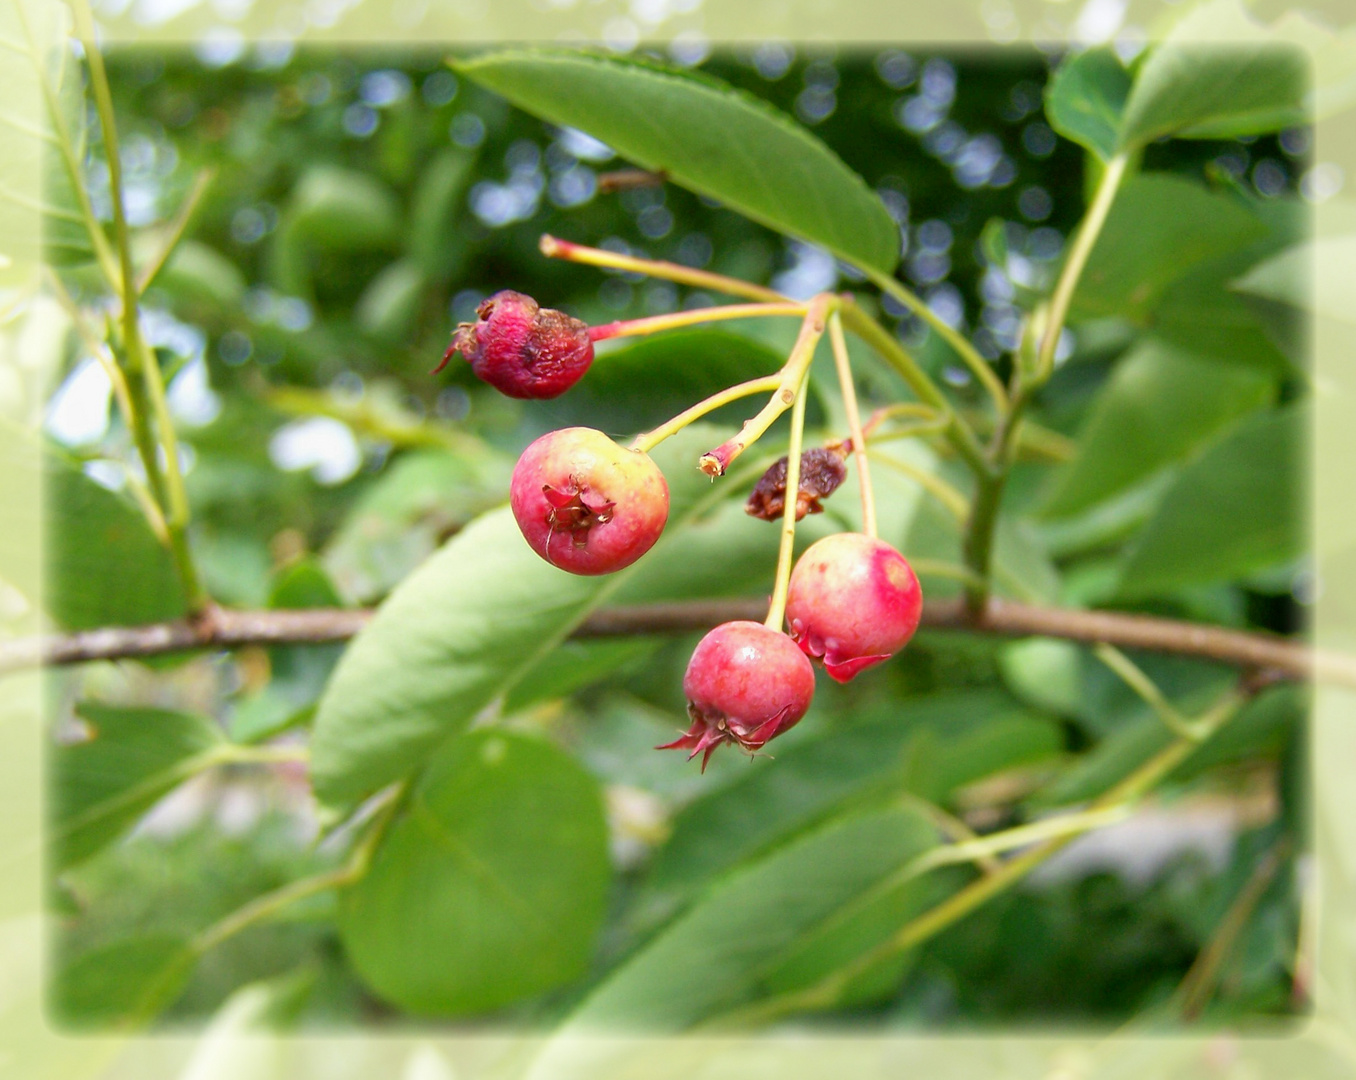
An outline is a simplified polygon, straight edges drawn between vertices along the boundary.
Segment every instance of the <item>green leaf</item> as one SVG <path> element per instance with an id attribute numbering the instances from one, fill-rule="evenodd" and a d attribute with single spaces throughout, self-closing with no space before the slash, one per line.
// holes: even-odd
<path id="1" fill-rule="evenodd" d="M 514 685 L 504 699 L 505 713 L 511 713 L 543 700 L 559 699 L 624 669 L 632 669 L 653 654 L 660 645 L 659 639 L 643 637 L 624 637 L 593 641 L 566 641 L 561 643 Z"/>
<path id="2" fill-rule="evenodd" d="M 239 311 L 247 286 L 246 277 L 234 262 L 208 245 L 194 239 L 184 239 L 179 241 L 155 280 L 155 288 L 160 289 L 183 301 L 209 305 L 224 312 Z M 160 242 L 158 237 L 147 237 L 153 243 Z"/>
<path id="3" fill-rule="evenodd" d="M 1113 374 L 1100 392 L 1079 436 L 1076 458 L 1061 472 L 1059 482 L 1043 511 L 1049 517 L 1068 517 L 1130 488 L 1168 466 L 1182 460 L 1239 417 L 1268 403 L 1274 392 L 1274 379 L 1256 368 L 1218 363 L 1147 339 L 1118 363 Z"/>
<path id="4" fill-rule="evenodd" d="M 51 450 L 42 455 L 42 472 L 45 484 L 47 609 L 58 623 L 70 630 L 145 623 L 174 618 L 184 613 L 185 605 L 181 585 L 167 550 L 153 534 L 140 509 L 128 499 L 95 483 L 65 456 Z"/>
<path id="5" fill-rule="evenodd" d="M 1109 48 L 1094 48 L 1068 57 L 1055 72 L 1045 91 L 1045 112 L 1052 128 L 1091 151 L 1105 162 L 1115 155 L 1118 146 L 1121 117 L 1131 85 L 1130 77 L 1114 51 Z"/>
<path id="6" fill-rule="evenodd" d="M 721 202 L 770 228 L 819 244 L 848 261 L 886 273 L 892 272 L 899 258 L 898 229 L 883 205 L 860 178 L 817 138 L 769 105 L 717 81 L 641 63 L 580 53 L 542 50 L 493 53 L 453 64 L 460 74 L 508 98 L 514 104 L 553 123 L 576 127 L 599 139 L 642 168 L 666 173 L 673 182 Z"/>
<path id="7" fill-rule="evenodd" d="M 416 318 L 426 283 L 425 273 L 419 264 L 409 259 L 399 259 L 385 267 L 369 284 L 358 300 L 353 313 L 358 326 L 366 333 L 382 341 L 390 342 L 402 340 L 409 332 Z"/>
<path id="8" fill-rule="evenodd" d="M 178 996 L 192 971 L 193 955 L 185 939 L 169 932 L 152 932 L 103 944 L 61 962 L 52 984 L 52 1005 L 64 1023 L 79 1028 L 105 1028 L 120 1021 L 146 1022 Z"/>
<path id="9" fill-rule="evenodd" d="M 476 715 L 542 660 L 580 621 L 640 569 L 683 558 L 683 519 L 722 497 L 731 489 L 713 486 L 693 464 L 701 453 L 720 441 L 709 428 L 695 425 L 662 445 L 653 456 L 670 480 L 670 515 L 665 537 L 637 566 L 603 577 L 577 577 L 551 566 L 527 548 L 507 507 L 480 517 L 404 580 L 383 604 L 370 624 L 351 642 L 321 700 L 315 722 L 311 777 L 320 800 L 339 806 L 351 804 L 416 767 L 434 746 L 465 728 Z"/>
<path id="10" fill-rule="evenodd" d="M 54 801 L 51 840 L 58 866 L 65 867 L 87 858 L 121 834 L 164 795 L 183 781 L 217 761 L 224 739 L 212 722 L 195 714 L 148 708 L 123 709 L 83 702 L 76 711 L 90 725 L 89 739 L 57 748 L 54 764 Z"/>
<path id="11" fill-rule="evenodd" d="M 368 173 L 326 164 L 310 167 L 296 184 L 286 211 L 290 224 L 310 240 L 327 248 L 338 250 L 353 250 L 384 246 L 399 239 L 401 213 L 398 199 L 385 185 Z"/>
<path id="12" fill-rule="evenodd" d="M 1304 506 L 1307 411 L 1301 406 L 1290 406 L 1250 418 L 1215 443 L 1196 460 L 1183 469 L 1128 554 L 1121 575 L 1118 595 L 1125 599 L 1159 595 L 1184 586 L 1230 580 L 1297 557 L 1305 550 L 1307 533 Z"/>
<path id="13" fill-rule="evenodd" d="M 407 254 L 429 279 L 445 280 L 468 250 L 464 230 L 457 228 L 457 214 L 464 192 L 474 175 L 476 152 L 459 149 L 445 149 L 437 154 L 422 171 L 411 202 L 410 223 L 406 246 Z"/>
<path id="14" fill-rule="evenodd" d="M 715 885 L 704 898 L 614 971 L 564 1023 L 529 1075 L 534 1078 L 601 1075 L 600 1062 L 573 1038 L 585 1032 L 623 1032 L 640 1029 L 651 1035 L 683 1031 L 728 1009 L 750 1006 L 766 990 L 765 977 L 838 913 L 874 889 L 911 860 L 936 845 L 935 832 L 925 816 L 912 808 L 892 807 L 837 819 Z M 867 936 L 857 941 L 856 953 L 876 943 Z"/>
<path id="15" fill-rule="evenodd" d="M 567 755 L 544 741 L 487 729 L 454 739 L 435 757 L 381 845 L 367 874 L 341 897 L 340 928 L 346 950 L 359 975 L 382 997 L 413 1013 L 442 1015 L 484 1012 L 552 988 L 581 975 L 586 969 L 604 913 L 609 876 L 606 828 L 598 785 Z"/>
<path id="16" fill-rule="evenodd" d="M 1356 280 L 1356 235 L 1347 234 L 1318 238 L 1289 248 L 1255 266 L 1232 284 L 1235 290 L 1285 304 L 1319 316 L 1347 323 L 1356 322 L 1356 306 L 1352 302 L 1352 282 Z"/>
<path id="17" fill-rule="evenodd" d="M 1125 108 L 1121 139 L 1123 148 L 1135 149 L 1163 136 L 1190 138 L 1229 138 L 1267 133 L 1311 121 L 1305 106 L 1309 72 L 1305 51 L 1260 27 L 1237 0 L 1213 0 L 1189 12 L 1141 64 Z"/>
<path id="18" fill-rule="evenodd" d="M 1073 312 L 1079 317 L 1120 316 L 1143 323 L 1168 285 L 1201 261 L 1244 247 L 1266 235 L 1266 226 L 1235 198 L 1209 192 L 1197 183 L 1166 173 L 1146 173 L 1128 180 L 1119 191 L 1074 295 Z"/>
<path id="19" fill-rule="evenodd" d="M 883 790 L 907 790 L 930 800 L 943 800 L 957 787 L 1010 767 L 1049 757 L 1061 748 L 1058 726 L 1015 705 L 1005 694 L 988 692 L 957 692 L 908 700 L 876 710 L 861 720 L 835 727 L 774 753 L 775 761 L 754 762 L 741 778 L 689 804 L 675 817 L 672 835 L 655 859 L 643 904 L 660 914 L 698 885 L 769 848 L 854 800 L 876 796 Z"/>

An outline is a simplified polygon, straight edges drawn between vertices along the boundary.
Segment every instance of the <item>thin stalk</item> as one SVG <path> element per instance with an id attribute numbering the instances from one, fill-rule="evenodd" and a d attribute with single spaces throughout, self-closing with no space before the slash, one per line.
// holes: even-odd
<path id="1" fill-rule="evenodd" d="M 104 337 L 96 333 L 84 313 L 51 267 L 43 267 L 46 277 L 56 299 L 66 312 L 85 346 L 100 364 L 110 381 L 120 412 L 129 431 L 134 429 L 134 413 L 127 381 Z"/>
<path id="2" fill-rule="evenodd" d="M 792 410 L 788 454 L 783 518 L 773 594 L 765 621 L 767 628 L 780 632 L 784 620 L 794 553 L 794 543 L 796 526 L 805 410 L 807 397 L 806 388 L 808 369 L 803 375 Z"/>
<path id="3" fill-rule="evenodd" d="M 1079 228 L 1052 295 L 1049 314 L 1037 357 L 1035 380 L 1037 385 L 1046 380 L 1053 369 L 1055 351 L 1079 280 L 1106 219 L 1129 162 L 1128 155 L 1121 154 L 1112 158 L 1106 165 L 1093 200 Z"/>
<path id="4" fill-rule="evenodd" d="M 969 502 L 957 489 L 939 477 L 911 464 L 872 450 L 871 457 L 877 462 L 893 469 L 919 484 L 924 490 L 938 499 L 957 520 L 963 522 L 969 513 Z"/>
<path id="5" fill-rule="evenodd" d="M 102 55 L 95 40 L 88 0 L 79 0 L 74 6 L 77 25 L 90 67 L 90 81 L 104 137 L 121 289 L 121 325 L 124 350 L 135 408 L 135 437 L 151 488 L 165 513 L 171 553 L 180 577 L 190 613 L 198 613 L 209 603 L 187 541 L 188 505 L 178 461 L 177 445 L 164 394 L 164 387 L 158 364 L 141 335 L 139 324 L 139 297 L 131 256 L 130 232 L 126 218 L 118 137 L 110 89 Z M 164 463 L 162 475 L 156 441 L 149 428 L 149 414 L 155 414 Z"/>
<path id="6" fill-rule="evenodd" d="M 876 429 L 887 420 L 899 416 L 926 420 L 944 427 L 948 419 L 946 415 L 940 414 L 930 406 L 914 402 L 904 402 L 878 408 L 870 415 L 863 428 L 864 436 L 868 439 L 881 437 L 875 435 Z"/>
<path id="7" fill-rule="evenodd" d="M 893 335 L 868 315 L 851 298 L 843 298 L 841 310 L 845 326 L 873 348 L 904 378 L 920 402 L 948 420 L 943 434 L 976 475 L 987 474 L 991 468 L 983 448 L 972 430 L 962 417 L 954 411 L 940 390 Z"/>
<path id="8" fill-rule="evenodd" d="M 839 312 L 835 311 L 829 316 L 828 327 L 836 370 L 852 441 L 853 453 L 858 469 L 862 511 L 862 532 L 869 537 L 875 538 L 878 531 L 873 487 L 871 482 L 865 435 L 861 421 L 853 376 Z"/>
<path id="9" fill-rule="evenodd" d="M 763 316 L 804 316 L 808 305 L 795 302 L 771 302 L 710 307 L 669 313 L 638 319 L 613 322 L 589 327 L 588 333 L 591 341 L 600 341 L 614 338 L 642 336 L 658 332 L 711 322 Z"/>
<path id="10" fill-rule="evenodd" d="M 1107 643 L 1101 643 L 1094 647 L 1094 655 L 1111 670 L 1138 696 L 1150 707 L 1158 718 L 1177 736 L 1199 742 L 1202 736 L 1190 720 L 1174 707 L 1154 681 L 1137 665 L 1119 649 Z"/>
<path id="11" fill-rule="evenodd" d="M 804 375 L 812 360 L 818 343 L 825 329 L 827 315 L 838 300 L 829 294 L 821 294 L 810 302 L 796 342 L 780 373 L 778 387 L 766 405 L 751 419 L 746 421 L 738 434 L 706 454 L 699 461 L 699 467 L 710 476 L 721 476 L 739 455 L 765 433 L 772 423 L 803 396 Z M 787 488 L 794 502 L 794 489 Z"/>
<path id="12" fill-rule="evenodd" d="M 976 580 L 973 571 L 961 564 L 926 558 L 909 559 L 911 566 L 919 577 L 933 576 L 961 582 L 965 584 L 971 584 Z"/>
<path id="13" fill-rule="evenodd" d="M 631 444 L 630 449 L 646 452 L 685 427 L 718 408 L 744 397 L 775 390 L 781 383 L 781 375 L 775 374 L 740 383 L 719 392 L 699 402 L 652 430 L 637 436 Z"/>
<path id="14" fill-rule="evenodd" d="M 988 393 L 1000 415 L 1008 409 L 1008 395 L 1001 381 L 988 363 L 964 337 L 934 313 L 923 300 L 892 276 L 869 268 L 862 268 L 868 279 L 915 313 L 946 341 Z"/>
<path id="15" fill-rule="evenodd" d="M 137 281 L 137 293 L 143 293 L 153 282 L 182 237 L 206 190 L 214 176 L 214 169 L 203 169 L 196 174 L 193 183 L 170 224 L 155 255 L 143 269 Z"/>
<path id="16" fill-rule="evenodd" d="M 789 302 L 790 298 L 774 290 L 735 278 L 687 267 L 671 262 L 633 257 L 566 241 L 544 234 L 539 241 L 539 248 L 545 256 L 587 265 L 635 273 L 728 295 L 764 302 Z"/>
<path id="17" fill-rule="evenodd" d="M 26 46 L 24 50 L 37 74 L 40 89 L 49 115 L 64 168 L 94 250 L 97 262 L 109 286 L 116 292 L 120 286 L 119 269 L 112 248 L 94 211 L 85 185 L 82 167 L 76 155 L 75 144 L 65 120 L 56 91 L 50 82 L 43 59 L 38 56 L 34 39 L 20 0 L 13 0 L 13 5 L 25 36 Z"/>
<path id="18" fill-rule="evenodd" d="M 964 533 L 962 546 L 963 558 L 981 584 L 966 590 L 966 606 L 973 617 L 983 613 L 989 598 L 992 555 L 998 514 L 1008 475 L 1006 468 L 977 476 L 976 487 Z"/>

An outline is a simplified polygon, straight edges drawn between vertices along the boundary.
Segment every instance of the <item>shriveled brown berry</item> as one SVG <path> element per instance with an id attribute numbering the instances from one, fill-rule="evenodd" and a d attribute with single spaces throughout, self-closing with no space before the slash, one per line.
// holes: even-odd
<path id="1" fill-rule="evenodd" d="M 824 511 L 820 501 L 832 494 L 846 479 L 844 455 L 831 448 L 813 448 L 802 453 L 795 519 L 799 520 L 809 513 L 818 513 Z M 745 507 L 747 514 L 769 521 L 780 520 L 784 514 L 787 482 L 788 458 L 782 457 L 766 471 L 754 487 Z"/>

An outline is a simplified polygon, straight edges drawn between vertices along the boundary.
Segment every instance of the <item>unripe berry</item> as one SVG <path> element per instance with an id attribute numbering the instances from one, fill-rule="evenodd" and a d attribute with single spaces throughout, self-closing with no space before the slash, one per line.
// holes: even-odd
<path id="1" fill-rule="evenodd" d="M 564 393 L 587 372 L 595 354 L 586 323 L 553 309 L 541 308 L 533 298 L 507 289 L 488 298 L 477 307 L 478 322 L 460 324 L 437 370 L 441 370 L 457 350 L 470 362 L 474 374 L 510 397 L 528 399 L 550 399 Z"/>
<path id="2" fill-rule="evenodd" d="M 826 672 L 838 682 L 846 682 L 863 670 L 882 661 L 903 647 L 912 636 L 921 618 L 922 595 L 918 580 L 904 557 L 888 543 L 857 533 L 837 533 L 814 543 L 801 557 L 791 574 L 786 612 L 791 635 L 809 657 L 822 658 Z"/>
<path id="3" fill-rule="evenodd" d="M 682 737 L 659 748 L 690 748 L 689 760 L 702 752 L 702 771 L 716 747 L 728 741 L 752 752 L 797 723 L 807 711 L 814 692 L 813 666 L 790 638 L 759 623 L 736 620 L 716 627 L 699 642 L 682 681 L 692 725 Z"/>
<path id="4" fill-rule="evenodd" d="M 510 504 L 516 521 L 529 545 L 548 562 L 571 573 L 590 575 L 609 573 L 631 564 L 652 547 L 666 524 L 669 500 L 668 486 L 661 472 L 646 453 L 623 448 L 598 430 L 578 427 L 552 431 L 533 442 L 521 456 L 511 477 Z"/>

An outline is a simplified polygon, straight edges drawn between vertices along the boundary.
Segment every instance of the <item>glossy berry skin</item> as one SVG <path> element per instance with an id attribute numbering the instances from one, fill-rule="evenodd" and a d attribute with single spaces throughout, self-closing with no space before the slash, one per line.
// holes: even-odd
<path id="1" fill-rule="evenodd" d="M 524 537 L 535 552 L 558 568 L 581 575 L 606 574 L 632 564 L 653 546 L 665 527 L 669 502 L 668 486 L 661 472 L 647 454 L 622 447 L 598 430 L 578 427 L 552 431 L 533 442 L 523 453 L 513 471 L 510 488 L 511 509 Z"/>
<path id="2" fill-rule="evenodd" d="M 553 309 L 541 308 L 533 298 L 514 291 L 500 291 L 482 302 L 477 309 L 478 321 L 460 324 L 438 370 L 443 368 L 455 352 L 461 351 L 478 377 L 512 398 L 547 399 L 559 396 L 580 379 L 593 361 L 594 351 L 587 324 Z"/>
<path id="3" fill-rule="evenodd" d="M 808 710 L 814 691 L 813 665 L 787 635 L 750 621 L 734 621 L 717 626 L 700 641 L 689 663 L 683 682 L 692 724 L 682 737 L 658 749 L 677 748 L 690 749 L 689 759 L 702 752 L 702 771 L 716 747 L 729 741 L 751 753 L 796 724 Z"/>
<path id="4" fill-rule="evenodd" d="M 862 671 L 888 658 L 907 643 L 921 620 L 922 590 L 910 565 L 898 551 L 885 542 L 857 533 L 837 533 L 815 543 L 801 556 L 791 575 L 786 613 L 791 635 L 808 656 L 822 660 L 827 673 L 838 682 L 846 682 Z"/>

